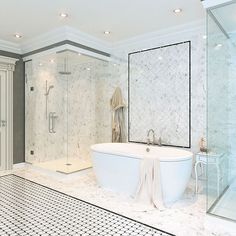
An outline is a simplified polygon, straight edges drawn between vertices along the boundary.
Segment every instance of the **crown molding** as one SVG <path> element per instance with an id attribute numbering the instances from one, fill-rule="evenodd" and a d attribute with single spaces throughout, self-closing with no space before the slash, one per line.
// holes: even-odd
<path id="1" fill-rule="evenodd" d="M 48 55 L 52 54 L 52 55 L 57 53 L 61 51 L 69 50 L 74 52 L 83 54 L 106 61 L 111 61 L 111 58 L 91 51 L 85 50 L 81 48 L 79 48 L 75 46 L 67 44 L 64 44 L 57 47 L 52 48 L 45 51 L 42 51 L 38 53 L 23 57 L 23 61 L 27 61 L 41 58 Z"/>
<path id="2" fill-rule="evenodd" d="M 83 32 L 71 27 L 67 26 L 66 27 L 66 36 L 68 40 L 85 45 L 92 48 L 108 53 L 110 53 L 112 49 L 112 44 L 105 41 L 97 38 L 98 37 L 95 37 Z"/>
<path id="3" fill-rule="evenodd" d="M 19 59 L 12 58 L 10 57 L 0 56 L 0 63 L 6 64 L 15 65 L 15 64 Z"/>
<path id="4" fill-rule="evenodd" d="M 205 24 L 205 20 L 201 20 L 199 21 L 195 21 L 187 24 L 183 24 L 178 26 L 173 27 L 169 27 L 169 28 L 157 31 L 145 34 L 134 37 L 127 40 L 121 41 L 118 42 L 113 44 L 113 52 L 119 50 L 123 50 L 136 47 L 140 45 L 144 45 L 148 42 L 150 42 L 158 39 L 171 38 L 175 36 L 176 35 L 183 35 L 187 37 L 188 35 L 195 34 L 200 32 L 205 33 L 206 31 Z"/>
<path id="5" fill-rule="evenodd" d="M 20 45 L 22 52 L 22 54 L 26 54 L 33 51 L 37 50 L 62 41 L 66 40 L 66 31 L 65 27 L 59 27 L 61 28 L 57 28 L 51 31 L 28 40 L 24 42 Z"/>
<path id="6" fill-rule="evenodd" d="M 137 48 L 143 46 L 149 42 L 154 41 L 158 39 L 172 38 L 176 35 L 182 35 L 186 36 L 190 34 L 205 33 L 205 20 L 200 20 L 202 21 L 197 21 L 186 24 L 157 31 L 145 34 L 115 43 L 109 43 L 96 37 L 90 35 L 68 26 L 57 28 L 47 33 L 38 36 L 19 44 L 14 43 L 0 40 L 0 50 L 17 53 L 17 54 L 26 55 L 30 53 L 37 54 L 39 50 L 45 48 L 45 52 L 50 50 L 46 48 L 52 45 L 60 43 L 64 41 L 69 41 L 74 42 L 83 46 L 83 45 L 99 51 L 104 52 L 108 54 L 114 54 L 118 51 L 123 50 L 132 50 L 132 48 Z"/>
<path id="7" fill-rule="evenodd" d="M 32 39 L 28 40 L 20 45 L 21 46 L 22 54 L 26 54 L 33 51 L 61 42 L 67 40 L 73 41 L 73 42 L 85 45 L 92 48 L 109 53 L 111 49 L 111 45 L 110 45 L 104 41 L 97 39 L 97 38 L 68 26 L 64 26 L 53 30 L 49 32 L 36 37 Z"/>
<path id="8" fill-rule="evenodd" d="M 3 51 L 14 53 L 19 54 L 23 53 L 22 52 L 19 44 L 10 42 L 9 41 L 1 40 L 0 38 L 0 50 Z"/>

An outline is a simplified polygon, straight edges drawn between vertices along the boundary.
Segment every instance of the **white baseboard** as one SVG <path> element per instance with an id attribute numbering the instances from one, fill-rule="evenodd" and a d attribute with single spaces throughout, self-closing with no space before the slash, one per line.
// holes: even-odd
<path id="1" fill-rule="evenodd" d="M 13 169 L 14 169 L 24 168 L 30 164 L 23 162 L 21 163 L 13 164 Z"/>

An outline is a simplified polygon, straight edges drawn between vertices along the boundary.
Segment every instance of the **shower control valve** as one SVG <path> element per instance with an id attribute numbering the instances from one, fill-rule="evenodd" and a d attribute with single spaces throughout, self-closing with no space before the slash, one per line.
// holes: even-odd
<path id="1" fill-rule="evenodd" d="M 7 121 L 3 120 L 1 120 L 1 125 L 2 127 L 6 127 L 7 123 Z"/>

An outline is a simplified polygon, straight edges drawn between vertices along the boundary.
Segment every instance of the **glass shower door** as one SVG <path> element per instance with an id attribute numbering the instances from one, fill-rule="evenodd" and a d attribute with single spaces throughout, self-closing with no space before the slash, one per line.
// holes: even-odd
<path id="1" fill-rule="evenodd" d="M 208 113 L 208 125 L 207 129 L 208 141 L 208 162 L 207 207 L 208 213 L 236 221 L 236 180 L 235 176 L 236 170 L 236 150 L 235 146 L 236 140 L 236 72 L 235 68 L 236 64 L 236 50 L 234 41 L 235 23 L 233 21 L 236 10 L 236 3 L 228 5 L 221 5 L 217 8 L 211 9 L 208 12 L 208 83 Z"/>
<path id="2" fill-rule="evenodd" d="M 110 99 L 111 95 L 107 92 L 113 86 L 110 79 L 109 62 L 68 50 L 64 50 L 50 55 L 39 57 L 25 63 L 26 77 L 25 92 L 26 146 L 25 147 L 26 161 L 38 167 L 66 174 L 72 173 L 92 167 L 90 156 L 90 146 L 97 143 L 110 141 L 111 128 L 110 119 Z"/>
<path id="3" fill-rule="evenodd" d="M 58 161 L 65 157 L 64 144 L 65 139 L 67 142 L 67 137 L 64 137 L 65 131 L 66 115 L 63 107 L 64 95 L 67 91 L 58 78 L 57 67 L 57 63 L 55 59 L 56 54 L 46 56 L 37 58 L 25 63 L 25 121 L 25 150 L 26 162 L 30 163 L 37 167 L 43 168 L 49 170 L 57 171 Z"/>

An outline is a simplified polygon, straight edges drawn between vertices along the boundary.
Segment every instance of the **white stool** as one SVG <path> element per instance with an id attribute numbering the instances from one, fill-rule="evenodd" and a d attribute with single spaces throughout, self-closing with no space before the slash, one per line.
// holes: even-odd
<path id="1" fill-rule="evenodd" d="M 217 191 L 218 197 L 220 194 L 220 175 L 221 177 L 220 170 L 220 165 L 223 155 L 224 154 L 220 154 L 206 153 L 200 152 L 196 154 L 195 171 L 196 186 L 195 187 L 196 195 L 198 192 L 198 165 L 201 164 L 205 165 L 210 164 L 211 164 L 215 165 L 216 169 L 217 179 Z"/>

